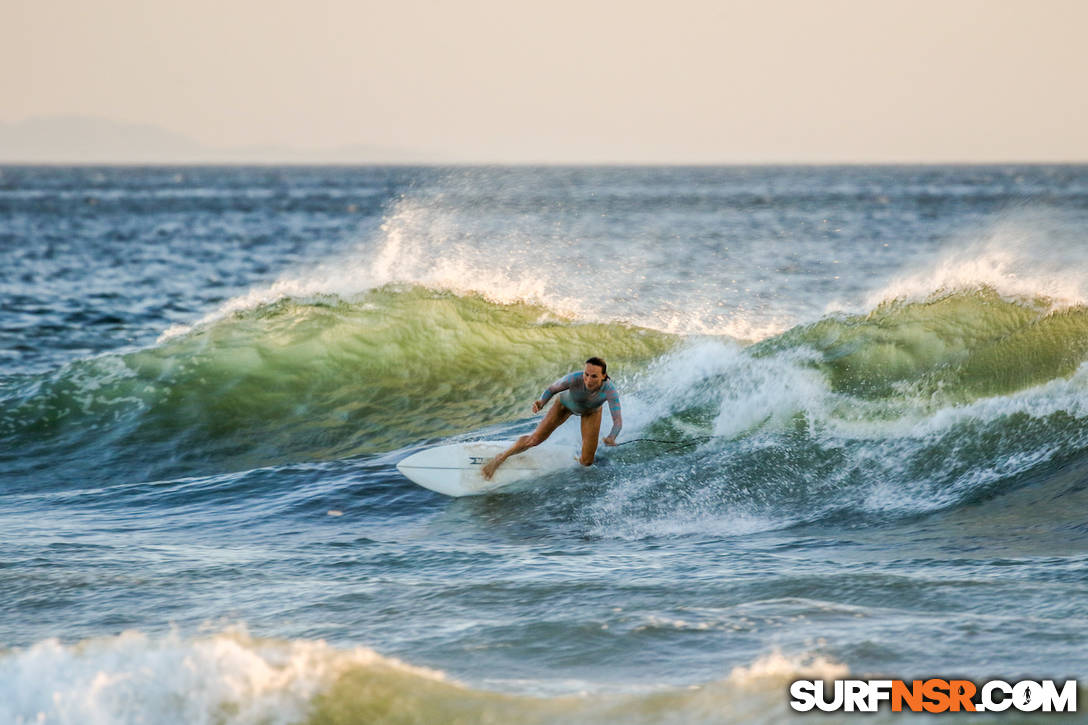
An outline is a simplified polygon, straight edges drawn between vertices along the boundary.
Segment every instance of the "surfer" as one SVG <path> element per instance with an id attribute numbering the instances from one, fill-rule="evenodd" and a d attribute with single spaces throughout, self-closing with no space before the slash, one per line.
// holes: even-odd
<path id="1" fill-rule="evenodd" d="M 582 451 L 579 461 L 585 467 L 593 464 L 598 443 L 603 403 L 608 402 L 613 425 L 609 435 L 604 438 L 605 445 L 615 446 L 617 437 L 622 427 L 621 407 L 617 390 L 607 374 L 607 363 L 599 357 L 591 357 L 586 362 L 583 371 L 572 372 L 549 386 L 532 405 L 533 414 L 540 412 L 554 395 L 561 394 L 531 435 L 522 436 L 508 449 L 487 463 L 481 471 L 483 478 L 490 480 L 499 466 L 508 458 L 538 445 L 544 441 L 573 414 L 581 418 Z"/>

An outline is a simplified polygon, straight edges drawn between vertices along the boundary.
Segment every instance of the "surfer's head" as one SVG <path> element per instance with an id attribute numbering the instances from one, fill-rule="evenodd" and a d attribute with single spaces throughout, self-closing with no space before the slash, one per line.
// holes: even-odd
<path id="1" fill-rule="evenodd" d="M 609 379 L 607 372 L 607 363 L 602 359 L 598 357 L 592 357 L 585 361 L 585 367 L 583 373 L 583 379 L 587 388 L 594 390 L 600 386 L 604 381 Z"/>

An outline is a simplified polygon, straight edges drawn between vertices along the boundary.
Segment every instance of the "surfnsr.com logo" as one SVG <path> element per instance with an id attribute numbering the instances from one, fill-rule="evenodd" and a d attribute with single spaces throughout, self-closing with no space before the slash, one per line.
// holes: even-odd
<path id="1" fill-rule="evenodd" d="M 969 680 L 949 680 L 932 678 L 925 680 L 836 680 L 830 682 L 819 680 L 796 680 L 790 686 L 790 705 L 795 711 L 806 712 L 816 709 L 826 712 L 877 712 L 883 703 L 888 703 L 893 712 L 905 711 L 934 713 L 957 712 L 1001 712 L 1011 708 L 1023 712 L 1077 712 L 1077 680 L 1066 680 L 1060 688 L 1053 680 L 1025 680 L 1013 683 L 993 679 L 978 686 Z"/>

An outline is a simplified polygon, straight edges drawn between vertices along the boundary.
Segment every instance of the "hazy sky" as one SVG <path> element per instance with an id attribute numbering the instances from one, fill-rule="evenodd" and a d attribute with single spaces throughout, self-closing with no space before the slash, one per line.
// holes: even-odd
<path id="1" fill-rule="evenodd" d="M 277 2 L 273 0 L 1 0 L 0 16 L 0 121 L 73 114 L 157 125 L 212 146 L 279 144 L 312 149 L 354 144 L 396 147 L 434 154 L 435 160 L 592 162 L 927 161 L 1088 160 L 1088 3 L 1077 0 L 803 1 L 662 0 L 655 2 L 419 0 Z"/>

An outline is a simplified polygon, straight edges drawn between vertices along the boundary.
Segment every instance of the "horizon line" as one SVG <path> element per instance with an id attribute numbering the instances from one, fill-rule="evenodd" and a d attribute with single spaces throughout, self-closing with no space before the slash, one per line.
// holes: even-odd
<path id="1" fill-rule="evenodd" d="M 195 167 L 337 167 L 346 168 L 379 167 L 428 168 L 451 167 L 487 168 L 502 167 L 581 168 L 646 168 L 669 167 L 673 168 L 776 167 L 909 167 L 968 166 L 988 167 L 1003 166 L 1077 166 L 1088 165 L 1087 159 L 1060 160 L 881 160 L 877 161 L 843 160 L 790 161 L 786 160 L 751 161 L 580 161 L 428 161 L 424 162 L 402 161 L 350 161 L 250 160 L 195 160 L 73 160 L 9 161 L 0 159 L 0 167 Z"/>

